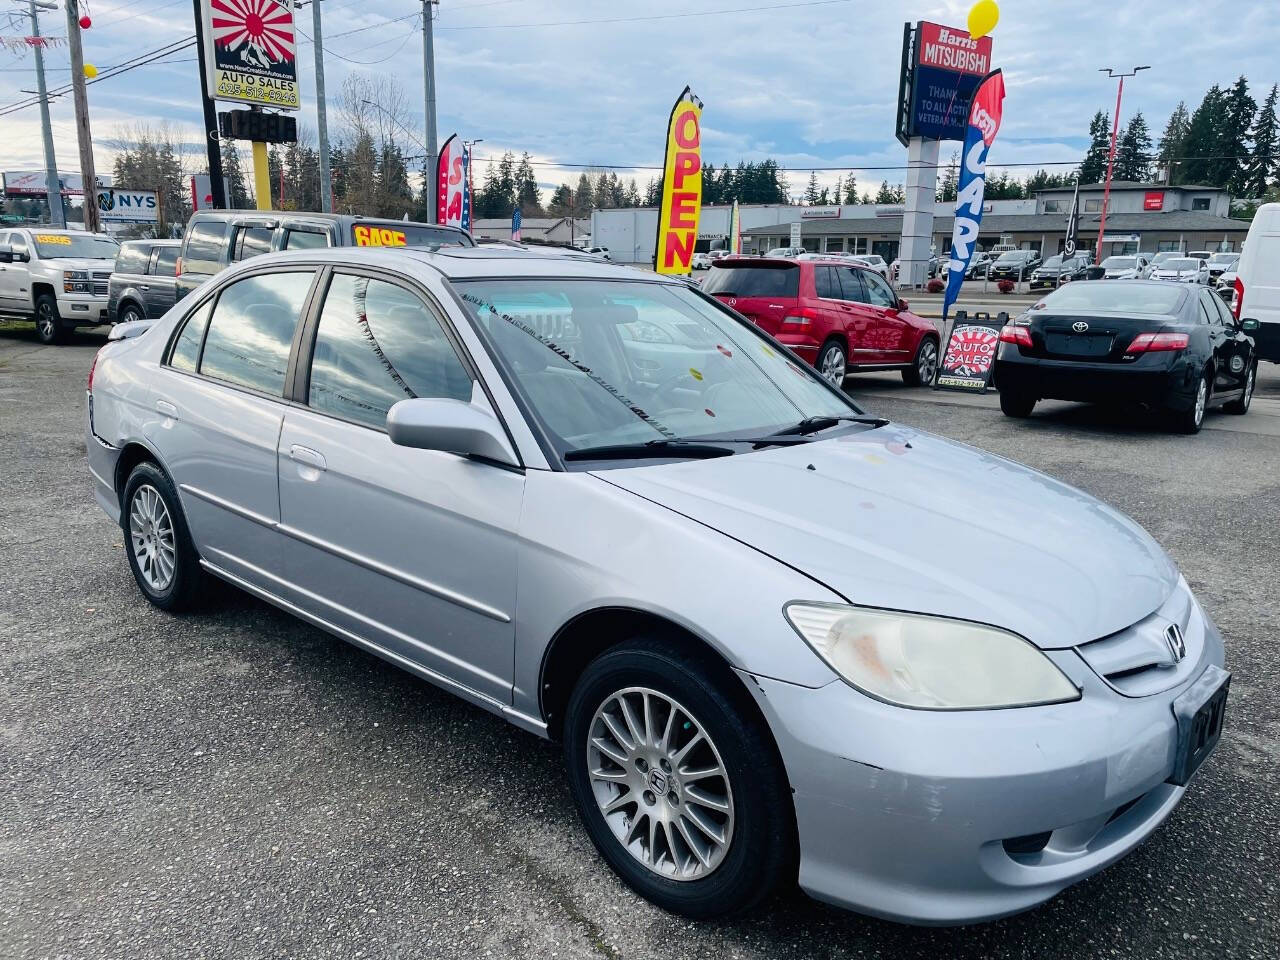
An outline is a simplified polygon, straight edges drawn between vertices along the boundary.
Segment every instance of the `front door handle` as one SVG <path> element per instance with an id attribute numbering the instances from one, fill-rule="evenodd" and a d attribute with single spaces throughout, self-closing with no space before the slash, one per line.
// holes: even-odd
<path id="1" fill-rule="evenodd" d="M 293 443 L 290 448 L 290 458 L 300 464 L 319 470 L 328 469 L 324 456 L 313 449 Z"/>
<path id="2" fill-rule="evenodd" d="M 141 291 L 148 291 L 150 290 L 150 286 L 145 284 L 140 286 Z"/>
<path id="3" fill-rule="evenodd" d="M 158 413 L 166 417 L 176 419 L 178 414 L 177 407 L 167 400 L 159 399 L 155 401 L 155 408 Z"/>

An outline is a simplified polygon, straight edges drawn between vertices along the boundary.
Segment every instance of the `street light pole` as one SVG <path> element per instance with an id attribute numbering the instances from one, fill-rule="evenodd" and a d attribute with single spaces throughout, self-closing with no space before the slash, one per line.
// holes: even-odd
<path id="1" fill-rule="evenodd" d="M 42 125 L 43 145 L 46 175 L 46 193 L 51 225 L 57 227 L 66 227 L 61 187 L 57 172 L 42 51 L 44 46 L 38 41 L 34 46 L 38 93 Z M 32 37 L 40 37 L 37 7 L 44 10 L 57 9 L 54 5 L 28 0 Z"/>
<path id="2" fill-rule="evenodd" d="M 421 0 L 423 41 L 425 113 L 426 132 L 428 223 L 437 223 L 438 156 L 435 77 L 432 20 L 434 6 L 439 0 Z"/>
<path id="3" fill-rule="evenodd" d="M 1110 77 L 1119 79 L 1115 112 L 1112 126 L 1101 213 L 1099 230 L 1095 253 L 1095 263 L 1102 263 L 1102 249 L 1107 216 L 1114 161 L 1116 152 L 1119 120 L 1124 82 L 1124 78 L 1136 76 L 1139 71 L 1150 69 L 1150 66 L 1137 66 L 1127 73 L 1117 73 L 1111 68 L 1099 68 L 1099 72 L 1106 72 Z"/>
<path id="4" fill-rule="evenodd" d="M 470 218 L 469 227 L 474 229 L 475 213 L 475 202 L 472 149 L 474 145 L 484 141 L 484 137 L 463 142 L 467 163 L 467 190 L 470 197 Z"/>

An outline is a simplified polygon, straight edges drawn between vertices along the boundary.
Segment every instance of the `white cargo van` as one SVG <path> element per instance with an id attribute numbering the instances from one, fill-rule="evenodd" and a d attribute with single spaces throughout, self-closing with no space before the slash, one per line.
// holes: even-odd
<path id="1" fill-rule="evenodd" d="M 1235 289 L 1235 311 L 1237 318 L 1244 322 L 1246 332 L 1256 340 L 1258 357 L 1280 364 L 1280 203 L 1268 203 L 1257 210 L 1245 240 L 1236 270 Z M 1258 322 L 1255 330 L 1249 320 Z"/>

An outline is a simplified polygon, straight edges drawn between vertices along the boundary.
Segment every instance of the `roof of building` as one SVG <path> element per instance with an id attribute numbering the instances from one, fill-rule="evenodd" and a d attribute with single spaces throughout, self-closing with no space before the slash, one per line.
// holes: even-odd
<path id="1" fill-rule="evenodd" d="M 1107 216 L 1107 231 L 1119 233 L 1161 231 L 1246 233 L 1251 225 L 1248 221 L 1222 217 L 1201 211 L 1172 211 L 1161 213 L 1112 213 Z M 874 218 L 802 220 L 802 236 L 832 236 L 900 233 L 903 219 L 900 215 Z M 1062 233 L 1066 229 L 1068 214 L 1006 215 L 987 214 L 982 221 L 982 233 Z M 789 237 L 791 223 L 766 225 L 741 231 L 748 237 Z M 933 232 L 950 232 L 955 218 L 948 216 L 935 216 Z M 1096 231 L 1100 220 L 1096 215 L 1082 216 L 1079 222 L 1081 231 Z"/>
<path id="2" fill-rule="evenodd" d="M 1226 192 L 1225 188 L 1202 184 L 1167 184 L 1159 182 L 1125 181 L 1113 180 L 1110 189 L 1114 191 L 1145 191 L 1184 190 Z M 1075 188 L 1074 184 L 1061 187 L 1050 187 L 1040 188 L 1035 191 L 1036 195 L 1048 193 L 1072 193 Z M 1104 184 L 1100 183 L 1080 184 L 1082 190 L 1104 189 Z"/>

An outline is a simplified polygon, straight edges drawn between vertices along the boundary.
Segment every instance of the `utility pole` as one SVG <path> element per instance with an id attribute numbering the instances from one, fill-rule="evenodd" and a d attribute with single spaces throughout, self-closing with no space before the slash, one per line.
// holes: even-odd
<path id="1" fill-rule="evenodd" d="M 432 19 L 434 6 L 439 0 L 421 0 L 422 16 L 426 126 L 428 223 L 437 223 L 438 157 L 435 80 Z"/>
<path id="2" fill-rule="evenodd" d="M 1109 152 L 1101 211 L 1099 231 L 1095 254 L 1095 263 L 1100 264 L 1102 260 L 1102 253 L 1114 161 L 1116 153 L 1119 120 L 1124 81 L 1125 77 L 1133 77 L 1140 71 L 1150 69 L 1150 66 L 1137 66 L 1127 73 L 1117 73 L 1111 68 L 1099 68 L 1099 72 L 1106 72 L 1110 77 L 1119 79 L 1115 112 L 1111 132 Z"/>
<path id="3" fill-rule="evenodd" d="M 95 233 L 102 230 L 98 207 L 96 174 L 94 164 L 92 137 L 90 129 L 78 8 L 78 0 L 65 0 L 76 125 L 78 139 L 81 174 L 83 183 L 83 208 L 84 230 Z"/>
<path id="4" fill-rule="evenodd" d="M 201 0 L 193 0 L 197 54 L 202 96 L 203 120 L 212 205 L 214 209 L 226 209 L 227 205 L 222 166 L 218 121 L 215 104 L 210 96 L 204 36 L 204 17 Z"/>
<path id="5" fill-rule="evenodd" d="M 65 227 L 66 223 L 61 192 L 61 186 L 57 172 L 44 69 L 42 46 L 38 41 L 34 47 L 37 81 L 37 88 L 41 115 L 46 176 L 46 192 L 51 225 L 55 227 Z M 36 0 L 29 0 L 29 11 L 32 36 L 40 37 Z M 51 5 L 41 4 L 41 9 L 57 9 Z"/>
<path id="6" fill-rule="evenodd" d="M 319 160 L 321 212 L 332 213 L 332 189 L 330 165 L 330 152 L 327 128 L 321 7 L 319 0 L 311 0 L 312 15 L 316 93 L 317 127 L 319 146 Z"/>

